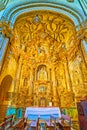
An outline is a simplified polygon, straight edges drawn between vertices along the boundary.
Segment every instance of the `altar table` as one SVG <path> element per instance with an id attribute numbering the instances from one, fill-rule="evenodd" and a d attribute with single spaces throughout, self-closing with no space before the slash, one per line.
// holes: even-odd
<path id="1" fill-rule="evenodd" d="M 61 118 L 61 113 L 59 108 L 57 107 L 45 107 L 47 108 L 43 107 L 45 108 L 41 107 L 40 108 L 38 107 L 27 107 L 25 113 L 25 117 L 31 120 L 37 120 L 38 118 L 46 120 L 49 120 L 51 116 L 52 115 L 56 117 L 57 118 Z"/>

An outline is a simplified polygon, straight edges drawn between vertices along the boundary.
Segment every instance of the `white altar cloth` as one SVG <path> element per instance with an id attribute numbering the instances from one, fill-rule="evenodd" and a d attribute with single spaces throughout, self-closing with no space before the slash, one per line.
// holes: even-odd
<path id="1" fill-rule="evenodd" d="M 38 118 L 38 117 L 42 119 L 47 119 L 45 120 L 50 119 L 51 114 L 52 115 L 57 118 L 61 118 L 61 113 L 59 108 L 57 107 L 48 107 L 44 108 L 46 107 L 43 108 L 39 107 L 41 108 L 37 107 L 27 107 L 25 113 L 25 117 L 32 120 L 37 120 Z"/>

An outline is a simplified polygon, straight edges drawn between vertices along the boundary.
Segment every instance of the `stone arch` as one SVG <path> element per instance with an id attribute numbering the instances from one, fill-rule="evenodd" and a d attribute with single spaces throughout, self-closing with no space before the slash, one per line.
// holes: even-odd
<path id="1" fill-rule="evenodd" d="M 0 97 L 2 102 L 5 100 L 9 100 L 7 99 L 8 97 L 8 92 L 10 89 L 12 83 L 12 79 L 13 79 L 11 75 L 7 75 L 2 79 L 0 87 Z"/>

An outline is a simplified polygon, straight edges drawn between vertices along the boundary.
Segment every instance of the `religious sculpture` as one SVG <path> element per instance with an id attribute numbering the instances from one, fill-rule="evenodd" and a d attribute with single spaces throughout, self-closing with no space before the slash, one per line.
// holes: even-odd
<path id="1" fill-rule="evenodd" d="M 38 80 L 47 80 L 47 73 L 45 69 L 45 67 L 41 67 L 38 72 Z"/>

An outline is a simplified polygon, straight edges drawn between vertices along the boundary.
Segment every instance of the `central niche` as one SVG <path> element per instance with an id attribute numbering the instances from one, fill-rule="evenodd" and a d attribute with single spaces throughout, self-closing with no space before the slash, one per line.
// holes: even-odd
<path id="1" fill-rule="evenodd" d="M 37 80 L 47 80 L 47 73 L 46 66 L 45 65 L 41 65 L 38 67 L 37 74 Z"/>
<path id="2" fill-rule="evenodd" d="M 40 85 L 39 91 L 41 92 L 45 92 L 46 91 L 46 87 L 42 85 L 41 87 Z"/>

